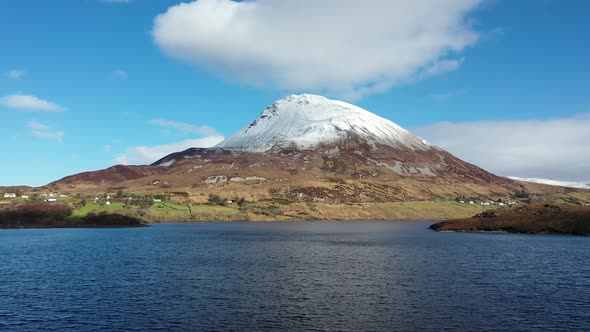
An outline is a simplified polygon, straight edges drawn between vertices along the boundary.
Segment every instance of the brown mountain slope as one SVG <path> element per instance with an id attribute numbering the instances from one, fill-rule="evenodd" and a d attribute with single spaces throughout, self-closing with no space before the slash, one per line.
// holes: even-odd
<path id="1" fill-rule="evenodd" d="M 196 201 L 205 201 L 209 194 L 217 194 L 223 197 L 245 197 L 249 200 L 280 198 L 298 201 L 317 201 L 330 203 L 347 202 L 369 202 L 453 199 L 460 196 L 487 199 L 493 199 L 513 197 L 516 192 L 523 191 L 540 195 L 553 195 L 557 197 L 576 197 L 581 200 L 590 196 L 590 191 L 523 183 L 494 175 L 474 165 L 462 161 L 443 150 L 419 151 L 394 149 L 387 146 L 380 146 L 375 149 L 359 142 L 349 142 L 345 144 L 324 146 L 315 150 L 277 149 L 263 153 L 249 153 L 215 149 L 191 149 L 171 155 L 156 163 L 170 166 L 115 166 L 105 170 L 74 175 L 48 185 L 55 190 L 93 194 L 123 189 L 130 192 L 159 194 L 163 193 L 186 192 Z"/>

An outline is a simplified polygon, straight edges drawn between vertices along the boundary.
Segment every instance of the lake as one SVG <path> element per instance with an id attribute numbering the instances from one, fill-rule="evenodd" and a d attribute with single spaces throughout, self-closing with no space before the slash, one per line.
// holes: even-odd
<path id="1" fill-rule="evenodd" d="M 433 222 L 242 222 L 175 224 L 156 224 L 146 228 L 0 230 L 0 330 L 101 331 L 136 330 L 296 331 L 493 330 L 527 331 L 590 330 L 590 238 L 573 236 L 500 234 L 438 233 L 426 229 Z"/>

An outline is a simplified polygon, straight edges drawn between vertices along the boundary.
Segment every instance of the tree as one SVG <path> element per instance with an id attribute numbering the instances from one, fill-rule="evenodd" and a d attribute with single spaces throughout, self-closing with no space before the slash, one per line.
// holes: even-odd
<path id="1" fill-rule="evenodd" d="M 193 215 L 192 210 L 190 197 L 186 197 L 184 202 L 187 207 L 188 207 L 189 213 L 192 219 L 193 217 Z"/>

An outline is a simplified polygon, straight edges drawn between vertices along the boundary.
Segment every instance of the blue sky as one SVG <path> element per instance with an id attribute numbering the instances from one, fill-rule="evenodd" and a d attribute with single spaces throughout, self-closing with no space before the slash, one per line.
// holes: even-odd
<path id="1" fill-rule="evenodd" d="M 505 176 L 538 177 L 576 181 L 589 180 L 590 151 L 585 147 L 590 130 L 590 46 L 588 42 L 590 2 L 584 1 L 493 1 L 453 0 L 447 13 L 451 28 L 447 36 L 429 35 L 427 40 L 437 47 L 421 62 L 398 66 L 390 64 L 423 57 L 413 46 L 386 45 L 400 42 L 387 36 L 396 35 L 386 23 L 370 25 L 365 32 L 360 24 L 350 35 L 376 51 L 371 54 L 353 48 L 343 56 L 345 63 L 323 65 L 320 53 L 343 46 L 326 42 L 322 25 L 302 24 L 295 13 L 288 27 L 265 16 L 264 11 L 280 14 L 297 12 L 297 2 L 285 0 L 283 8 L 270 0 L 260 1 L 253 17 L 263 24 L 277 24 L 276 35 L 293 39 L 294 50 L 300 58 L 310 57 L 308 62 L 297 63 L 281 50 L 293 46 L 277 40 L 276 54 L 255 52 L 275 45 L 271 38 L 254 30 L 236 33 L 241 39 L 231 39 L 233 31 L 215 25 L 227 11 L 236 10 L 228 0 L 200 0 L 203 6 L 180 6 L 164 15 L 158 28 L 153 20 L 180 2 L 137 0 L 122 1 L 76 0 L 33 1 L 29 0 L 6 0 L 0 4 L 0 99 L 3 161 L 0 165 L 0 185 L 42 185 L 72 173 L 109 167 L 116 162 L 144 163 L 154 156 L 180 146 L 182 141 L 202 139 L 205 146 L 219 136 L 227 137 L 256 117 L 270 103 L 292 93 L 320 93 L 332 98 L 345 99 L 408 128 L 465 159 Z M 398 11 L 417 18 L 409 21 L 407 31 L 437 29 L 421 21 L 426 14 L 415 8 L 405 8 L 402 2 L 375 0 L 374 6 L 388 6 L 391 13 Z M 378 13 L 385 8 L 365 8 L 359 14 L 359 20 L 379 21 Z M 524 154 L 531 155 L 526 165 L 506 165 L 509 158 Z M 318 62 L 319 77 L 313 78 L 314 71 L 297 80 L 290 79 Z M 330 19 L 341 20 L 352 18 L 343 4 Z M 196 23 L 179 32 L 175 23 L 193 16 Z M 453 66 L 428 75 L 430 65 L 449 63 Z M 364 68 L 363 56 L 383 62 Z M 305 39 L 298 40 L 297 27 L 304 26 Z M 213 23 L 200 18 L 201 14 L 215 18 Z M 461 33 L 455 31 L 457 20 L 462 24 Z M 318 21 L 327 19 L 318 8 Z M 381 48 L 392 56 L 379 57 Z M 481 137 L 487 129 L 494 137 Z M 483 145 L 477 152 L 471 147 Z"/>

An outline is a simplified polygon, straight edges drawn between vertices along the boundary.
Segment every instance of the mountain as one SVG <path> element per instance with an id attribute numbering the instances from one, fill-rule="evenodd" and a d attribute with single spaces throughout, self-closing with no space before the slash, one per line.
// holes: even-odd
<path id="1" fill-rule="evenodd" d="M 358 107 L 344 102 L 331 100 L 321 96 L 305 94 L 300 96 L 292 95 L 274 103 L 265 109 L 254 121 L 234 135 L 216 146 L 220 148 L 250 152 L 264 152 L 276 147 L 286 148 L 290 147 L 305 150 L 311 150 L 327 144 L 335 144 L 351 139 L 359 139 L 374 147 L 378 144 L 386 145 L 396 148 L 406 148 L 414 150 L 429 150 L 433 148 L 431 144 L 413 134 L 394 123 Z"/>
<path id="2" fill-rule="evenodd" d="M 550 193 L 563 196 L 573 195 L 570 189 L 525 183 L 494 175 L 435 146 L 390 121 L 353 105 L 319 96 L 305 94 L 289 96 L 270 105 L 252 122 L 235 134 L 213 148 L 193 148 L 166 156 L 149 166 L 115 166 L 106 170 L 74 175 L 52 183 L 49 187 L 68 191 L 92 194 L 119 189 L 141 193 L 165 193 L 189 195 L 194 201 L 206 201 L 210 193 L 226 197 L 244 197 L 248 200 L 255 201 L 280 198 L 292 201 L 350 203 L 452 199 L 459 197 L 494 199 L 512 197 L 518 192 Z"/>

